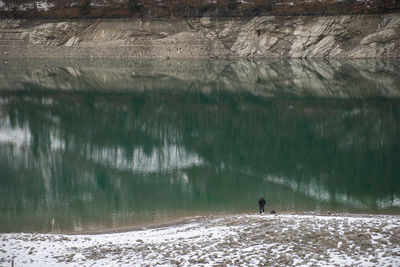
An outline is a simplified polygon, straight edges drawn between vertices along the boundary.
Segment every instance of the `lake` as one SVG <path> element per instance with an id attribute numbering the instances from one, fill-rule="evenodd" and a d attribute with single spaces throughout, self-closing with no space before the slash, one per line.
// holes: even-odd
<path id="1" fill-rule="evenodd" d="M 340 212 L 386 214 L 400 214 L 400 60 L 288 60 L 284 59 L 240 60 L 59 60 L 27 60 L 3 61 L 0 67 L 0 232 L 72 232 L 114 229 L 163 222 L 196 215 L 247 213 L 258 213 L 258 199 L 263 196 L 266 200 L 266 211 L 289 212 Z"/>

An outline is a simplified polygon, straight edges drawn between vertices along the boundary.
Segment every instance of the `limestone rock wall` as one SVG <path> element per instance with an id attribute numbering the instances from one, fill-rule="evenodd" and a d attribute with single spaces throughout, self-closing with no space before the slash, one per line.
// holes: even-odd
<path id="1" fill-rule="evenodd" d="M 247 57 L 342 58 L 387 58 L 400 57 L 400 13 L 381 15 L 312 16 L 286 17 L 224 18 L 170 19 L 123 19 L 56 21 L 0 20 L 0 56 L 5 57 L 70 57 L 74 58 L 89 57 L 170 58 Z"/>

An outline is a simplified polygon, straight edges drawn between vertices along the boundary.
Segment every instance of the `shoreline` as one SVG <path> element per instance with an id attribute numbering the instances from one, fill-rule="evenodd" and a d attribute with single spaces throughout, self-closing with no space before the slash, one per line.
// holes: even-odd
<path id="1" fill-rule="evenodd" d="M 0 236 L 6 234 L 28 234 L 51 235 L 68 235 L 72 236 L 77 235 L 102 235 L 135 232 L 147 230 L 154 230 L 172 227 L 179 227 L 194 223 L 198 223 L 203 221 L 241 216 L 310 216 L 327 217 L 350 218 L 363 218 L 367 219 L 372 218 L 382 218 L 396 216 L 400 218 L 400 214 L 394 213 L 383 213 L 343 212 L 335 212 L 327 211 L 323 212 L 315 211 L 285 211 L 274 214 L 267 212 L 261 215 L 257 212 L 220 213 L 210 214 L 205 213 L 196 215 L 187 215 L 180 217 L 162 219 L 154 222 L 144 222 L 135 224 L 112 227 L 107 227 L 103 228 L 100 226 L 96 228 L 79 230 L 71 230 L 37 231 L 22 231 L 0 232 Z"/>
<path id="2" fill-rule="evenodd" d="M 164 225 L 160 227 L 136 231 L 83 235 L 19 233 L 0 234 L 0 265 L 9 265 L 12 259 L 17 266 L 53 266 L 57 264 L 105 266 L 116 265 L 126 266 L 153 265 L 177 265 L 181 266 L 225 264 L 229 265 L 306 266 L 314 265 L 333 266 L 337 264 L 344 265 L 381 266 L 398 266 L 400 262 L 400 215 L 381 215 L 333 214 L 329 215 L 301 214 L 242 214 L 240 215 L 212 216 L 199 217 L 181 224 Z"/>
<path id="3" fill-rule="evenodd" d="M 143 223 L 129 226 L 122 226 L 110 228 L 77 231 L 45 232 L 39 234 L 50 234 L 73 235 L 93 235 L 110 234 L 123 233 L 135 231 L 150 230 L 172 227 L 177 227 L 192 223 L 198 223 L 205 220 L 221 219 L 226 217 L 239 216 L 257 215 L 264 216 L 268 215 L 273 216 L 281 215 L 286 216 L 311 216 L 328 217 L 351 218 L 378 218 L 394 216 L 400 216 L 400 215 L 394 213 L 390 214 L 357 213 L 351 212 L 310 212 L 306 211 L 302 212 L 295 212 L 286 211 L 273 214 L 268 213 L 260 214 L 256 212 L 251 213 L 245 212 L 238 213 L 206 214 L 187 216 L 177 218 L 162 220 L 158 222 Z M 34 232 L 25 232 L 28 233 L 36 233 Z"/>

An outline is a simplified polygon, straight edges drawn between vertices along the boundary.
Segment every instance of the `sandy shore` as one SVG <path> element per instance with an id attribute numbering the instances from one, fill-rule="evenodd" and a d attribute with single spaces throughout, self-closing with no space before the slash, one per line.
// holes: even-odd
<path id="1" fill-rule="evenodd" d="M 18 233 L 0 234 L 0 266 L 10 266 L 13 259 L 15 266 L 101 266 L 131 266 L 180 265 L 184 266 L 203 265 L 217 265 L 304 266 L 400 266 L 400 216 L 379 215 L 375 216 L 347 215 L 333 215 L 329 216 L 288 214 L 266 215 L 251 214 L 245 215 L 195 217 L 180 224 L 120 233 L 74 235 L 52 234 Z"/>

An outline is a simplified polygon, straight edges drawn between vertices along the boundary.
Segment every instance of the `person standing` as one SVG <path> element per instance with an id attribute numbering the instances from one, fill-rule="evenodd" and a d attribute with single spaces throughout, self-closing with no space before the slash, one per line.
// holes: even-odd
<path id="1" fill-rule="evenodd" d="M 264 213 L 264 207 L 266 202 L 264 198 L 262 198 L 264 197 L 260 198 L 258 202 L 260 210 L 260 214 L 263 213 Z"/>

